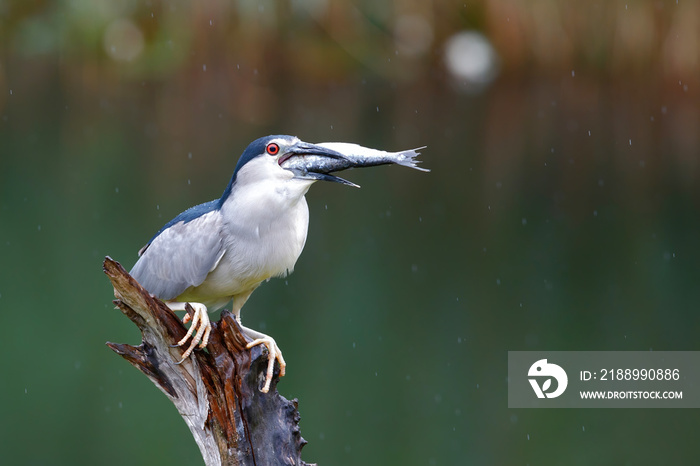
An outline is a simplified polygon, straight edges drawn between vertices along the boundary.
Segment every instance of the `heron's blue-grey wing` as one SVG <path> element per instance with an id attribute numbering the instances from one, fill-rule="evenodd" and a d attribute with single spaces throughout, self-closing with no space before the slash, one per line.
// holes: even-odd
<path id="1" fill-rule="evenodd" d="M 162 300 L 171 300 L 182 294 L 188 287 L 200 285 L 217 265 L 225 252 L 221 231 L 222 224 L 219 210 L 211 210 L 191 219 L 183 213 L 174 219 L 159 232 L 144 249 L 142 254 L 130 273 L 145 289 Z"/>

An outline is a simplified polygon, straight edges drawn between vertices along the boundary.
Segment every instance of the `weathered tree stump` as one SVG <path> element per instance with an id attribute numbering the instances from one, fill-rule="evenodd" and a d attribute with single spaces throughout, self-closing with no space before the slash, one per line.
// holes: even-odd
<path id="1" fill-rule="evenodd" d="M 108 257 L 104 259 L 103 268 L 113 284 L 115 292 L 115 304 L 142 332 L 142 344 L 136 347 L 126 344 L 107 343 L 107 345 L 146 375 L 171 400 L 188 426 L 201 452 L 206 465 L 309 465 L 301 460 L 301 449 L 307 443 L 301 436 L 298 424 L 300 418 L 297 408 L 297 399 L 290 401 L 282 397 L 276 390 L 279 374 L 277 365 L 269 394 L 260 392 L 267 367 L 267 354 L 261 345 L 246 350 L 247 341 L 233 315 L 227 311 L 222 311 L 220 320 L 213 325 L 207 351 L 197 350 L 180 365 L 183 348 L 172 346 L 185 335 L 186 329 L 179 318 L 160 300 L 152 296 L 133 279 L 119 263 Z"/>

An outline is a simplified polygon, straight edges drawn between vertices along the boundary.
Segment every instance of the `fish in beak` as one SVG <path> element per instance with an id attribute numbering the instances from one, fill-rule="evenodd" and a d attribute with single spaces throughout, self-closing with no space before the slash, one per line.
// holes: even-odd
<path id="1" fill-rule="evenodd" d="M 302 142 L 299 142 L 287 150 L 278 160 L 279 165 L 295 174 L 295 178 L 300 179 L 326 181 L 335 182 L 355 187 L 359 186 L 342 178 L 332 175 L 328 169 L 335 166 L 347 164 L 348 162 L 343 154 L 330 148 L 319 145 Z"/>
<path id="2" fill-rule="evenodd" d="M 300 142 L 291 148 L 280 160 L 280 166 L 294 172 L 299 178 L 332 181 L 352 186 L 359 187 L 358 185 L 330 174 L 330 173 L 347 169 L 390 164 L 396 164 L 422 171 L 431 171 L 417 165 L 421 162 L 418 158 L 420 148 L 394 152 L 388 152 L 364 147 L 356 144 L 331 142 L 312 144 Z"/>

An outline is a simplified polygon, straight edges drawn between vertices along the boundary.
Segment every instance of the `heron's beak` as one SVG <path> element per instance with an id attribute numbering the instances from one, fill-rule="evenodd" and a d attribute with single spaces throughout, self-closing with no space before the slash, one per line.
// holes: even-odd
<path id="1" fill-rule="evenodd" d="M 346 185 L 359 188 L 360 186 L 354 183 L 342 178 L 333 175 L 321 173 L 312 172 L 308 172 L 304 174 L 298 174 L 294 177 L 300 179 L 317 180 L 335 182 Z"/>
<path id="2" fill-rule="evenodd" d="M 317 180 L 335 182 L 355 187 L 359 186 L 342 178 L 328 174 L 337 166 L 339 161 L 346 160 L 346 157 L 341 153 L 322 146 L 303 142 L 300 142 L 289 148 L 278 160 L 278 163 L 281 167 L 294 173 L 296 179 Z"/>

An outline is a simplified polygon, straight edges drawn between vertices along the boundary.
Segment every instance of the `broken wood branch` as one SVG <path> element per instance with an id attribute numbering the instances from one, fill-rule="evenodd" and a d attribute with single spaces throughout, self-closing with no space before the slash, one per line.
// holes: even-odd
<path id="1" fill-rule="evenodd" d="M 267 367 L 267 354 L 261 345 L 246 350 L 247 340 L 233 314 L 222 310 L 220 321 L 213 323 L 207 351 L 198 350 L 179 365 L 183 349 L 174 345 L 185 335 L 186 329 L 179 318 L 160 300 L 152 296 L 135 281 L 118 262 L 106 257 L 102 267 L 113 284 L 115 292 L 115 304 L 142 332 L 142 343 L 138 346 L 107 342 L 109 347 L 146 375 L 173 403 L 192 433 L 207 466 L 222 465 L 309 465 L 301 460 L 301 449 L 307 443 L 300 435 L 297 400 L 288 401 L 275 390 L 280 375 L 277 365 L 269 394 L 260 392 Z"/>

